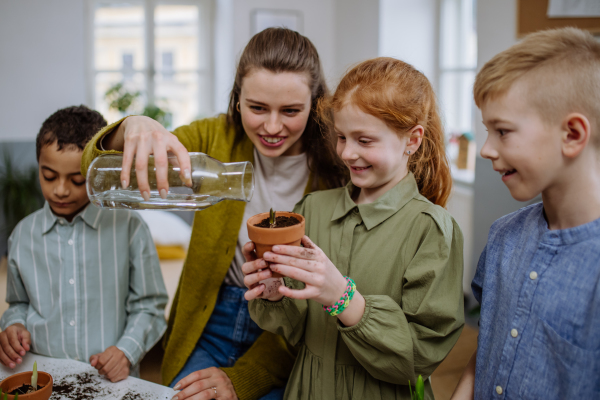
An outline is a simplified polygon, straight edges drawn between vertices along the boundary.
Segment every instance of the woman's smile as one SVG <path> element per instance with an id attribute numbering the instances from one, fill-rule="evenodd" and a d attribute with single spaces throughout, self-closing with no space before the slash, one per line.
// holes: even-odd
<path id="1" fill-rule="evenodd" d="M 278 147 L 283 145 L 286 139 L 286 137 L 275 136 L 259 135 L 262 144 L 269 147 Z"/>

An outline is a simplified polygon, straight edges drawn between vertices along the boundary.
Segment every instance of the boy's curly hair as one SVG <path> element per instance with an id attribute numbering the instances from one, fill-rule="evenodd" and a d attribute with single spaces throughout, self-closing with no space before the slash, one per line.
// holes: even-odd
<path id="1" fill-rule="evenodd" d="M 83 105 L 64 108 L 57 111 L 45 120 L 36 138 L 36 150 L 37 160 L 39 161 L 41 148 L 57 141 L 59 151 L 66 147 L 76 147 L 81 150 L 83 150 L 88 141 L 101 129 L 107 125 L 107 122 L 100 113 Z"/>

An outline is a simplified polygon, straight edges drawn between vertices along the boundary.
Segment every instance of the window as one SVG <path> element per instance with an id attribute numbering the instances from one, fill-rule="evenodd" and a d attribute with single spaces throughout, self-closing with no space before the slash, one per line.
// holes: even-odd
<path id="1" fill-rule="evenodd" d="M 92 21 L 92 69 L 90 87 L 93 93 L 94 106 L 112 123 L 123 115 L 142 112 L 147 105 L 155 105 L 167 112 L 167 119 L 172 122 L 171 128 L 189 123 L 200 117 L 212 115 L 212 94 L 211 85 L 210 19 L 207 0 L 137 0 L 129 1 L 91 0 L 90 17 Z M 105 98 L 106 91 L 118 84 L 123 84 L 123 91 L 133 95 L 133 100 L 126 110 L 109 109 L 109 103 Z"/>
<path id="2" fill-rule="evenodd" d="M 452 160 L 456 157 L 457 148 L 454 144 L 457 136 L 467 133 L 472 137 L 473 127 L 473 107 L 472 89 L 476 73 L 477 61 L 477 45 L 475 7 L 475 0 L 441 0 L 440 21 L 440 35 L 439 96 L 447 135 L 451 142 L 449 148 L 449 155 Z"/>

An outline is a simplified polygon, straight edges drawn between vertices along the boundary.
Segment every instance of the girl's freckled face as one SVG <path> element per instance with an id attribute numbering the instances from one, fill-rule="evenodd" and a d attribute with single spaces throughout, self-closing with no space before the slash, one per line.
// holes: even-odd
<path id="1" fill-rule="evenodd" d="M 306 127 L 311 108 L 311 94 L 306 74 L 290 72 L 276 73 L 263 69 L 250 72 L 243 80 L 240 96 L 240 109 L 242 124 L 246 134 L 260 153 L 268 157 L 288 156 L 301 154 L 303 151 L 301 137 Z"/>
<path id="2" fill-rule="evenodd" d="M 389 128 L 382 120 L 364 112 L 354 104 L 347 104 L 340 110 L 334 113 L 335 130 L 338 137 L 337 144 L 337 153 L 349 169 L 353 185 L 362 188 L 361 196 L 379 197 L 405 177 L 408 171 L 407 158 L 403 156 L 408 140 Z"/>

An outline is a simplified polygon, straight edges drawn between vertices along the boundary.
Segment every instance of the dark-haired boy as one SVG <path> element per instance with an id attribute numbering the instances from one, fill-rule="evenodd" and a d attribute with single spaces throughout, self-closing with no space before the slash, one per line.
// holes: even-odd
<path id="1" fill-rule="evenodd" d="M 84 106 L 77 106 L 58 110 L 44 122 L 36 140 L 40 184 L 46 202 L 43 208 L 22 220 L 9 237 L 7 300 L 10 306 L 0 320 L 0 363 L 14 369 L 28 350 L 51 357 L 87 360 L 103 375 L 114 382 L 125 379 L 130 373 L 135 376 L 140 359 L 159 339 L 165 331 L 164 309 L 167 298 L 155 248 L 147 227 L 137 213 L 123 210 L 109 211 L 90 205 L 85 186 L 85 179 L 80 172 L 83 149 L 88 140 L 107 123 L 100 114 Z"/>
<path id="2" fill-rule="evenodd" d="M 600 45 L 591 34 L 572 28 L 535 32 L 488 62 L 477 75 L 474 87 L 475 101 L 482 111 L 483 121 L 488 129 L 488 137 L 481 151 L 482 157 L 489 159 L 514 198 L 521 201 L 531 200 L 541 193 L 542 201 L 501 218 L 492 225 L 486 246 L 480 258 L 472 285 L 473 293 L 482 306 L 477 350 L 463 374 L 453 399 L 600 399 Z"/>

